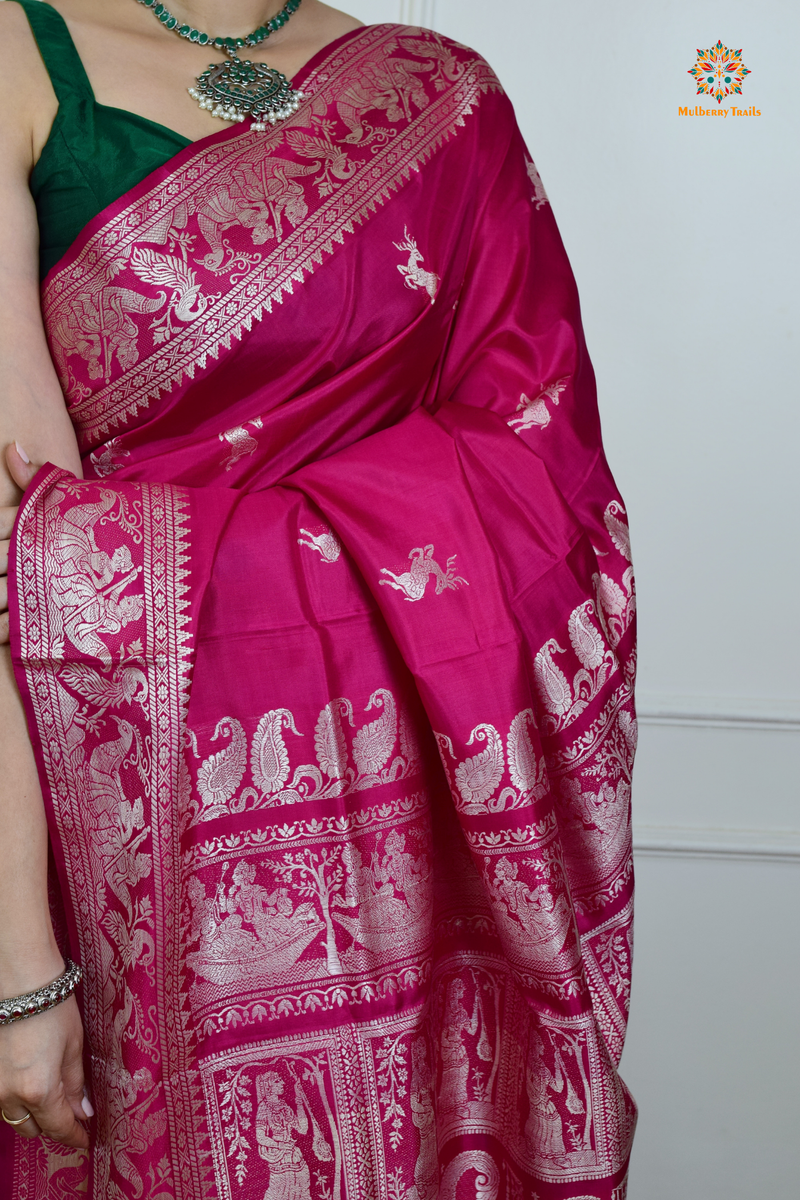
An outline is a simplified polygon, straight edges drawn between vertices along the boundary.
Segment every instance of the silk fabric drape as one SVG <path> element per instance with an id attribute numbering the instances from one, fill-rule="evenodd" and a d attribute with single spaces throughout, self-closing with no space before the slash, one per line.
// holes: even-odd
<path id="1" fill-rule="evenodd" d="M 85 457 L 85 482 L 45 467 L 24 497 L 11 562 L 13 649 L 46 799 L 68 944 L 87 972 L 83 998 L 97 1126 L 91 1158 L 17 1139 L 12 1161 L 15 1195 L 268 1200 L 432 1200 L 437 1196 L 622 1200 L 636 1109 L 618 1075 L 630 986 L 632 877 L 629 808 L 633 752 L 634 598 L 625 512 L 606 464 L 575 288 L 546 195 L 497 81 L 480 57 L 427 31 L 376 25 L 342 39 L 310 66 L 298 116 L 269 134 L 229 131 L 191 147 L 93 222 L 47 281 L 42 302 L 50 344 Z"/>

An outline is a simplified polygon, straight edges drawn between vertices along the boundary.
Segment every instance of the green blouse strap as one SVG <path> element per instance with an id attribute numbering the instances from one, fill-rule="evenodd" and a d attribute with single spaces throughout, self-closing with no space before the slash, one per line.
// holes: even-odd
<path id="1" fill-rule="evenodd" d="M 58 11 L 43 0 L 15 0 L 25 12 L 60 105 L 78 96 L 94 101 L 93 90 L 66 23 Z"/>

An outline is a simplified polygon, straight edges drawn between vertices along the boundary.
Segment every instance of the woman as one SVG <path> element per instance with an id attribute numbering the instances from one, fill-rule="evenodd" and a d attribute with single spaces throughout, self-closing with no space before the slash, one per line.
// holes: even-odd
<path id="1" fill-rule="evenodd" d="M 273 1194 L 258 1121 L 259 1081 L 306 1082 L 308 1120 L 291 1137 L 320 1197 L 414 1196 L 431 1187 L 431 1140 L 408 1093 L 412 1052 L 429 1063 L 440 1194 L 623 1198 L 635 1107 L 616 1073 L 628 1009 L 632 885 L 629 806 L 633 746 L 633 588 L 625 513 L 606 465 L 574 284 L 542 184 L 494 74 L 477 55 L 426 30 L 363 25 L 313 0 L 278 11 L 277 0 L 174 0 L 171 11 L 130 0 L 15 0 L 0 9 L 7 65 L 3 87 L 2 362 L 11 665 L 3 677 L 0 887 L 0 1069 L 4 1170 L 15 1197 L 190 1198 Z M 441 1107 L 452 995 L 476 1018 L 461 1029 L 460 1104 Z M 527 1081 L 561 1072 L 545 1144 L 538 1145 Z M 24 996 L 59 978 L 55 1008 Z"/>

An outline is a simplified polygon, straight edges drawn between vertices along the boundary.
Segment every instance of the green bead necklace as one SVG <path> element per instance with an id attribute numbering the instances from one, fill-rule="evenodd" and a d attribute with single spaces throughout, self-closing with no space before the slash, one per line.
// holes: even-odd
<path id="1" fill-rule="evenodd" d="M 304 93 L 295 89 L 284 75 L 267 65 L 239 59 L 238 52 L 246 47 L 256 47 L 285 25 L 300 5 L 301 0 L 289 0 L 278 14 L 245 38 L 213 37 L 186 24 L 182 24 L 157 0 L 138 0 L 152 11 L 165 28 L 198 45 L 211 47 L 228 53 L 227 61 L 211 64 L 197 79 L 196 86 L 188 89 L 190 95 L 213 116 L 231 122 L 242 122 L 249 116 L 253 119 L 252 130 L 261 131 L 293 115 L 299 107 Z"/>

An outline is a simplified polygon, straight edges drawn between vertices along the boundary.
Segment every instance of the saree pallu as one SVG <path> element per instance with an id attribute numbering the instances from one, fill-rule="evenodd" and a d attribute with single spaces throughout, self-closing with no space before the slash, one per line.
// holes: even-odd
<path id="1" fill-rule="evenodd" d="M 86 971 L 82 995 L 91 1093 L 97 1113 L 91 1155 L 16 1138 L 7 1158 L 15 1197 L 175 1200 L 622 1200 L 636 1109 L 618 1074 L 630 988 L 632 880 L 629 804 L 634 743 L 634 593 L 625 511 L 603 456 L 592 372 L 583 342 L 577 295 L 546 194 L 495 76 L 477 55 L 426 30 L 374 25 L 338 40 L 307 70 L 297 117 L 265 135 L 234 128 L 193 145 L 93 221 L 44 285 L 43 308 L 50 345 L 84 456 L 85 481 L 48 465 L 35 478 L 20 509 L 11 555 L 13 651 L 45 795 L 67 949 Z"/>

